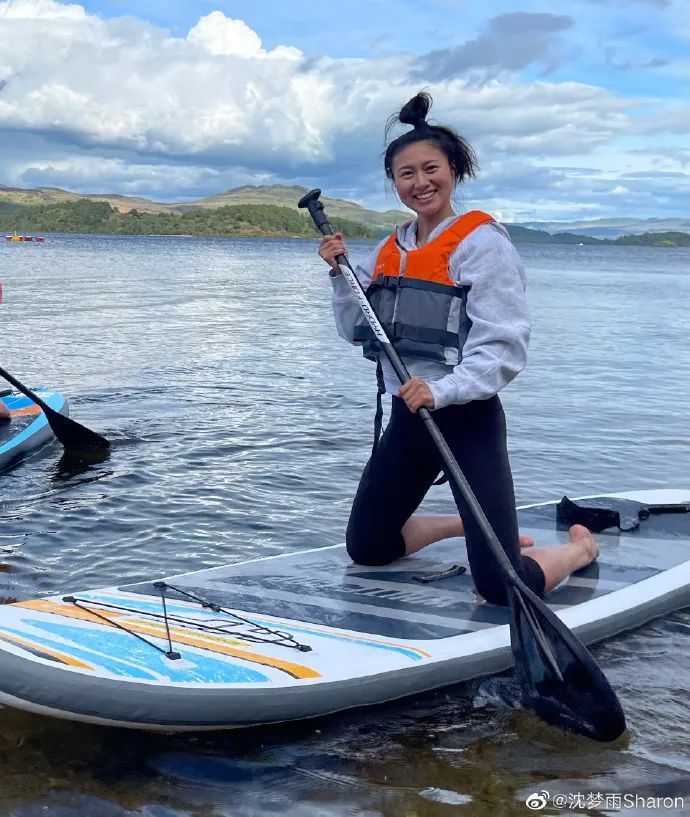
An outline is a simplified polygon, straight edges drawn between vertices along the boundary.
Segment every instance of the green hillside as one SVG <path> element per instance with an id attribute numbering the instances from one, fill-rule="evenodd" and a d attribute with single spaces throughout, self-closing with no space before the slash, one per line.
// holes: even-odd
<path id="1" fill-rule="evenodd" d="M 159 213 L 164 212 L 173 212 L 175 208 L 169 205 L 157 203 L 144 198 L 130 197 L 114 194 L 88 194 L 84 195 L 53 187 L 27 189 L 11 187 L 0 185 L 0 205 L 10 204 L 15 205 L 31 206 L 57 204 L 75 201 L 88 200 L 106 202 L 120 212 L 128 212 L 133 209 L 143 212 Z"/>
<path id="2" fill-rule="evenodd" d="M 138 214 L 150 214 L 179 216 L 196 211 L 212 211 L 222 207 L 269 206 L 285 208 L 298 213 L 297 202 L 307 192 L 307 188 L 295 185 L 249 185 L 232 189 L 194 201 L 171 203 L 161 203 L 138 197 L 131 197 L 113 194 L 80 194 L 53 187 L 27 189 L 0 185 L 0 213 L 7 212 L 8 207 L 19 205 L 26 206 L 47 205 L 81 201 L 93 201 L 107 204 L 124 215 L 136 209 Z M 632 219 L 620 218 L 566 223 L 550 222 L 537 222 L 506 225 L 515 242 L 586 244 L 623 239 L 628 243 L 654 244 L 661 246 L 686 246 L 683 236 L 688 234 L 686 227 L 690 222 L 682 219 Z M 411 213 L 401 210 L 373 211 L 348 200 L 322 197 L 329 219 L 342 219 L 365 226 L 374 236 L 383 235 L 413 217 Z M 641 242 L 627 242 L 628 236 L 639 235 Z M 173 219 L 162 224 L 179 224 Z M 656 240 L 647 239 L 649 235 L 659 236 Z"/>
<path id="3" fill-rule="evenodd" d="M 670 231 L 668 232 L 657 232 L 638 235 L 625 235 L 612 240 L 607 240 L 601 243 L 624 245 L 633 245 L 663 247 L 690 247 L 690 234 L 683 232 Z"/>
<path id="4" fill-rule="evenodd" d="M 577 245 L 588 244 L 602 244 L 601 240 L 587 236 L 583 236 L 570 233 L 562 233 L 552 234 L 545 231 L 532 229 L 510 224 L 504 225 L 515 243 L 546 243 L 573 244 Z"/>
<path id="5" fill-rule="evenodd" d="M 28 206 L 16 206 L 8 212 L 0 209 L 0 229 L 27 232 L 49 232 L 147 235 L 258 236 L 296 236 L 313 237 L 317 235 L 311 219 L 306 212 L 270 205 L 250 205 L 224 206 L 212 210 L 197 208 L 184 213 L 142 213 L 135 209 L 123 214 L 107 203 L 82 199 L 63 203 Z M 332 219 L 333 227 L 354 238 L 374 238 L 376 233 L 365 225 L 336 217 Z"/>
<path id="6" fill-rule="evenodd" d="M 690 233 L 680 232 L 655 232 L 621 236 L 615 239 L 597 238 L 589 236 L 566 232 L 552 234 L 543 230 L 536 230 L 515 225 L 507 224 L 506 228 L 515 244 L 531 243 L 550 244 L 566 244 L 579 246 L 588 245 L 633 245 L 663 247 L 685 247 L 690 246 Z"/>
<path id="7" fill-rule="evenodd" d="M 104 194 L 82 195 L 55 188 L 38 188 L 29 190 L 0 186 L 0 229 L 24 231 L 177 235 L 300 236 L 316 236 L 315 230 L 307 213 L 297 208 L 297 202 L 308 191 L 305 187 L 281 185 L 240 187 L 198 201 L 181 204 L 162 204 L 143 199 Z M 599 238 L 572 232 L 549 232 L 508 223 L 507 228 L 515 243 L 569 244 L 578 246 L 616 244 L 667 247 L 690 247 L 690 234 L 682 231 L 651 232 L 625 235 L 614 238 Z M 321 199 L 333 227 L 352 238 L 379 238 L 410 218 L 412 214 L 392 210 L 381 212 L 368 210 L 353 202 L 325 197 Z"/>
<path id="8" fill-rule="evenodd" d="M 85 200 L 105 202 L 123 214 L 135 209 L 140 213 L 171 213 L 182 214 L 197 209 L 210 210 L 225 206 L 264 205 L 283 207 L 298 211 L 297 202 L 308 191 L 305 187 L 280 185 L 239 187 L 195 201 L 176 203 L 158 203 L 147 199 L 109 194 L 77 194 L 57 188 L 42 188 L 24 189 L 0 185 L 0 202 L 29 206 L 46 205 Z M 410 213 L 392 210 L 382 212 L 370 210 L 346 200 L 322 197 L 329 216 L 359 223 L 381 233 L 390 232 L 396 225 L 412 218 Z"/>
<path id="9" fill-rule="evenodd" d="M 247 204 L 262 204 L 286 207 L 296 210 L 298 201 L 307 193 L 309 189 L 299 186 L 274 185 L 268 186 L 254 186 L 250 185 L 233 189 L 183 205 L 184 209 L 191 207 L 213 208 L 224 205 Z M 370 210 L 350 201 L 322 196 L 321 200 L 329 217 L 335 217 L 361 223 L 381 232 L 389 232 L 399 224 L 409 220 L 413 216 L 409 212 L 390 210 L 382 212 Z"/>

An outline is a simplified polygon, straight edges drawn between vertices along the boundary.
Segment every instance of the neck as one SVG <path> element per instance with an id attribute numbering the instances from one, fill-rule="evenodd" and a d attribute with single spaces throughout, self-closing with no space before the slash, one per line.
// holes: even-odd
<path id="1" fill-rule="evenodd" d="M 432 216 L 426 217 L 422 215 L 418 215 L 417 220 L 417 247 L 425 245 L 428 241 L 430 236 L 433 231 L 441 222 L 455 214 L 449 203 L 446 209 Z"/>

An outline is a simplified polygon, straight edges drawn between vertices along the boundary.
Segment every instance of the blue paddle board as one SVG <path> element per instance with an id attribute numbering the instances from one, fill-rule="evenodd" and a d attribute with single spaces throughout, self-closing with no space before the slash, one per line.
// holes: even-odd
<path id="1" fill-rule="evenodd" d="M 32 454 L 53 440 L 54 435 L 43 411 L 33 402 L 22 394 L 11 393 L 0 396 L 0 399 L 12 414 L 9 422 L 0 420 L 0 471 Z M 39 391 L 35 393 L 54 410 L 68 416 L 68 401 L 62 394 L 52 391 Z"/>

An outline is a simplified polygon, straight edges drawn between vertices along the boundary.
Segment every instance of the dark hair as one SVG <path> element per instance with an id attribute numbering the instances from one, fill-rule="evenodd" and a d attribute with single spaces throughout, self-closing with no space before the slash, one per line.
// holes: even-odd
<path id="1" fill-rule="evenodd" d="M 389 143 L 385 151 L 384 166 L 387 178 L 393 180 L 393 160 L 399 151 L 411 144 L 421 141 L 431 141 L 444 153 L 455 173 L 457 184 L 476 175 L 479 166 L 475 152 L 469 143 L 455 129 L 445 126 L 428 124 L 426 118 L 433 101 L 429 92 L 420 91 L 404 105 L 398 114 L 394 114 L 388 119 L 385 130 L 385 136 L 387 140 L 390 131 L 397 122 L 412 125 L 413 129 L 401 135 Z"/>

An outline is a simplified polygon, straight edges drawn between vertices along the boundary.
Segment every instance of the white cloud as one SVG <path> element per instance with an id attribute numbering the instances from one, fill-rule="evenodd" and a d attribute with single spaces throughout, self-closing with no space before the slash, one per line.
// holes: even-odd
<path id="1" fill-rule="evenodd" d="M 8 2 L 0 3 L 0 19 L 49 20 L 82 20 L 87 16 L 83 7 L 75 4 L 64 4 L 48 0 L 8 0 Z"/>
<path id="2" fill-rule="evenodd" d="M 182 37 L 133 17 L 106 19 L 86 12 L 83 7 L 46 0 L 0 0 L 0 184 L 59 184 L 70 189 L 146 194 L 166 199 L 208 194 L 235 183 L 279 181 L 326 187 L 374 204 L 397 205 L 383 198 L 381 155 L 385 119 L 425 83 L 409 76 L 421 63 L 414 55 L 402 53 L 371 59 L 309 58 L 288 43 L 265 49 L 260 36 L 244 22 L 215 11 L 199 19 Z M 451 77 L 434 83 L 433 120 L 456 125 L 476 147 L 484 175 L 473 189 L 511 213 L 529 199 L 563 201 L 566 187 L 572 207 L 588 193 L 582 179 L 600 179 L 609 197 L 619 180 L 601 169 L 610 155 L 625 154 L 627 163 L 618 173 L 649 169 L 651 150 L 634 152 L 663 128 L 669 133 L 680 132 L 685 124 L 680 111 L 672 106 L 619 96 L 603 87 L 583 82 L 524 81 L 517 72 L 502 70 L 500 79 L 474 75 L 457 64 Z M 514 19 L 537 40 L 536 57 L 551 53 L 552 37 L 568 29 L 568 18 L 524 15 Z M 500 55 L 503 16 L 489 26 L 493 55 Z M 565 161 L 588 169 L 579 178 L 561 164 Z M 639 141 L 620 150 L 615 146 L 632 133 Z M 520 181 L 510 182 L 510 169 L 520 169 Z"/>
<path id="3" fill-rule="evenodd" d="M 192 43 L 198 43 L 212 55 L 225 55 L 254 56 L 260 53 L 262 44 L 260 37 L 241 20 L 228 19 L 221 11 L 214 11 L 201 19 L 188 33 L 187 40 Z"/>

